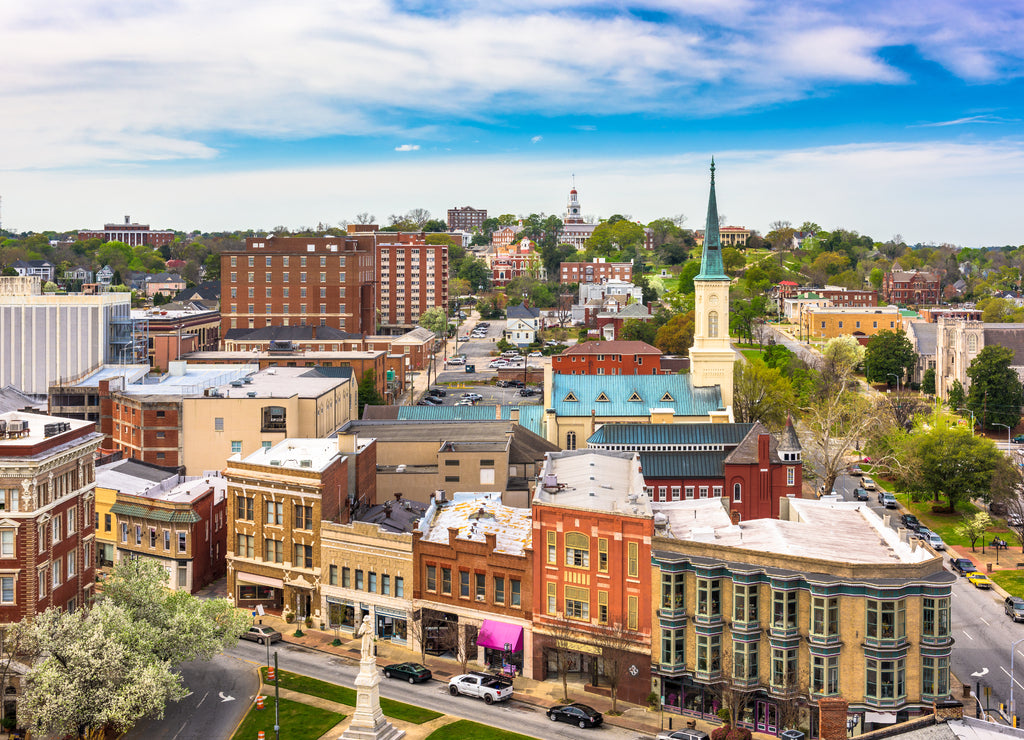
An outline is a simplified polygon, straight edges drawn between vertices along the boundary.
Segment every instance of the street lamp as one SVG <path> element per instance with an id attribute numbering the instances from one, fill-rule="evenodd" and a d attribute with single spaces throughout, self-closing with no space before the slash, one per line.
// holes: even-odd
<path id="1" fill-rule="evenodd" d="M 971 416 L 971 432 L 973 437 L 974 432 L 975 420 L 975 415 L 973 410 L 966 408 L 961 407 L 956 409 L 958 411 L 966 411 L 970 412 Z"/>
<path id="2" fill-rule="evenodd" d="M 1013 717 L 1015 717 L 1014 694 L 1014 685 L 1015 681 L 1014 676 L 1014 654 L 1017 645 L 1024 641 L 1024 637 L 1016 641 L 1011 644 L 1011 661 L 1010 676 L 1009 709 L 1011 717 L 1011 723 L 1013 723 Z"/>
<path id="3" fill-rule="evenodd" d="M 986 667 L 970 675 L 976 679 L 975 695 L 976 701 L 976 718 L 981 719 L 981 688 L 980 679 L 989 673 L 989 669 Z M 1013 656 L 1011 651 L 1011 707 L 1012 705 L 1012 691 L 1013 687 L 1012 664 L 1012 660 Z"/>
<path id="4" fill-rule="evenodd" d="M 901 379 L 899 375 L 891 373 L 887 373 L 887 377 L 893 377 L 897 379 L 897 391 L 899 395 L 901 388 Z"/>
<path id="5" fill-rule="evenodd" d="M 1007 428 L 1007 453 L 1009 454 L 1011 447 L 1011 439 L 1010 435 L 1011 431 L 1010 425 L 993 422 L 990 423 L 994 426 L 1001 426 Z"/>

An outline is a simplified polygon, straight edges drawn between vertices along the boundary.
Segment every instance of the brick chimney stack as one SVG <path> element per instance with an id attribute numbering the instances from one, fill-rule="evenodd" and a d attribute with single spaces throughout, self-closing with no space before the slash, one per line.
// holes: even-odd
<path id="1" fill-rule="evenodd" d="M 819 700 L 819 735 L 821 740 L 846 740 L 848 733 L 847 726 L 848 702 L 840 697 L 825 697 Z"/>

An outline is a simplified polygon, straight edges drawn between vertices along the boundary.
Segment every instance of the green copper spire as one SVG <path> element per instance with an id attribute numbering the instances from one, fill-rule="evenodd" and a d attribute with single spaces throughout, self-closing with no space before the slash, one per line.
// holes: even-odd
<path id="1" fill-rule="evenodd" d="M 712 157 L 711 166 L 711 183 L 706 224 L 704 235 L 701 269 L 695 280 L 729 280 L 728 276 L 725 274 L 722 260 L 719 227 L 719 222 L 715 186 L 715 166 L 714 161 Z"/>

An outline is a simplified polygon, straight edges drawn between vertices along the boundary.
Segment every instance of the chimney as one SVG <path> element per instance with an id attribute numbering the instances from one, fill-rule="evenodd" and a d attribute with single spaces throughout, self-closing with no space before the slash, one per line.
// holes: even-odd
<path id="1" fill-rule="evenodd" d="M 730 510 L 731 523 L 735 526 L 739 526 L 741 519 L 741 512 L 734 510 Z"/>
<path id="2" fill-rule="evenodd" d="M 130 225 L 130 217 L 129 215 L 125 215 L 124 220 L 125 218 L 125 225 Z"/>
<path id="3" fill-rule="evenodd" d="M 936 723 L 952 720 L 963 720 L 963 703 L 954 699 L 941 700 L 934 703 L 934 713 Z"/>
<path id="4" fill-rule="evenodd" d="M 846 740 L 848 733 L 847 725 L 848 701 L 840 697 L 823 697 L 819 702 L 819 736 L 821 740 Z"/>
<path id="5" fill-rule="evenodd" d="M 486 546 L 487 552 L 494 552 L 496 549 L 496 533 L 485 533 Z"/>
<path id="6" fill-rule="evenodd" d="M 398 492 L 394 492 L 394 497 L 396 501 L 396 502 L 400 502 L 402 498 L 403 494 L 404 493 Z"/>

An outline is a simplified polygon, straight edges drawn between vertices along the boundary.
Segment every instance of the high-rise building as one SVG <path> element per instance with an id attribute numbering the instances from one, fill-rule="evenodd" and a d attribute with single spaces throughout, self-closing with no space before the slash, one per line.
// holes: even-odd
<path id="1" fill-rule="evenodd" d="M 450 231 L 462 230 L 471 232 L 481 228 L 485 219 L 487 219 L 487 209 L 475 209 L 469 206 L 450 208 L 447 212 L 447 223 Z"/>

